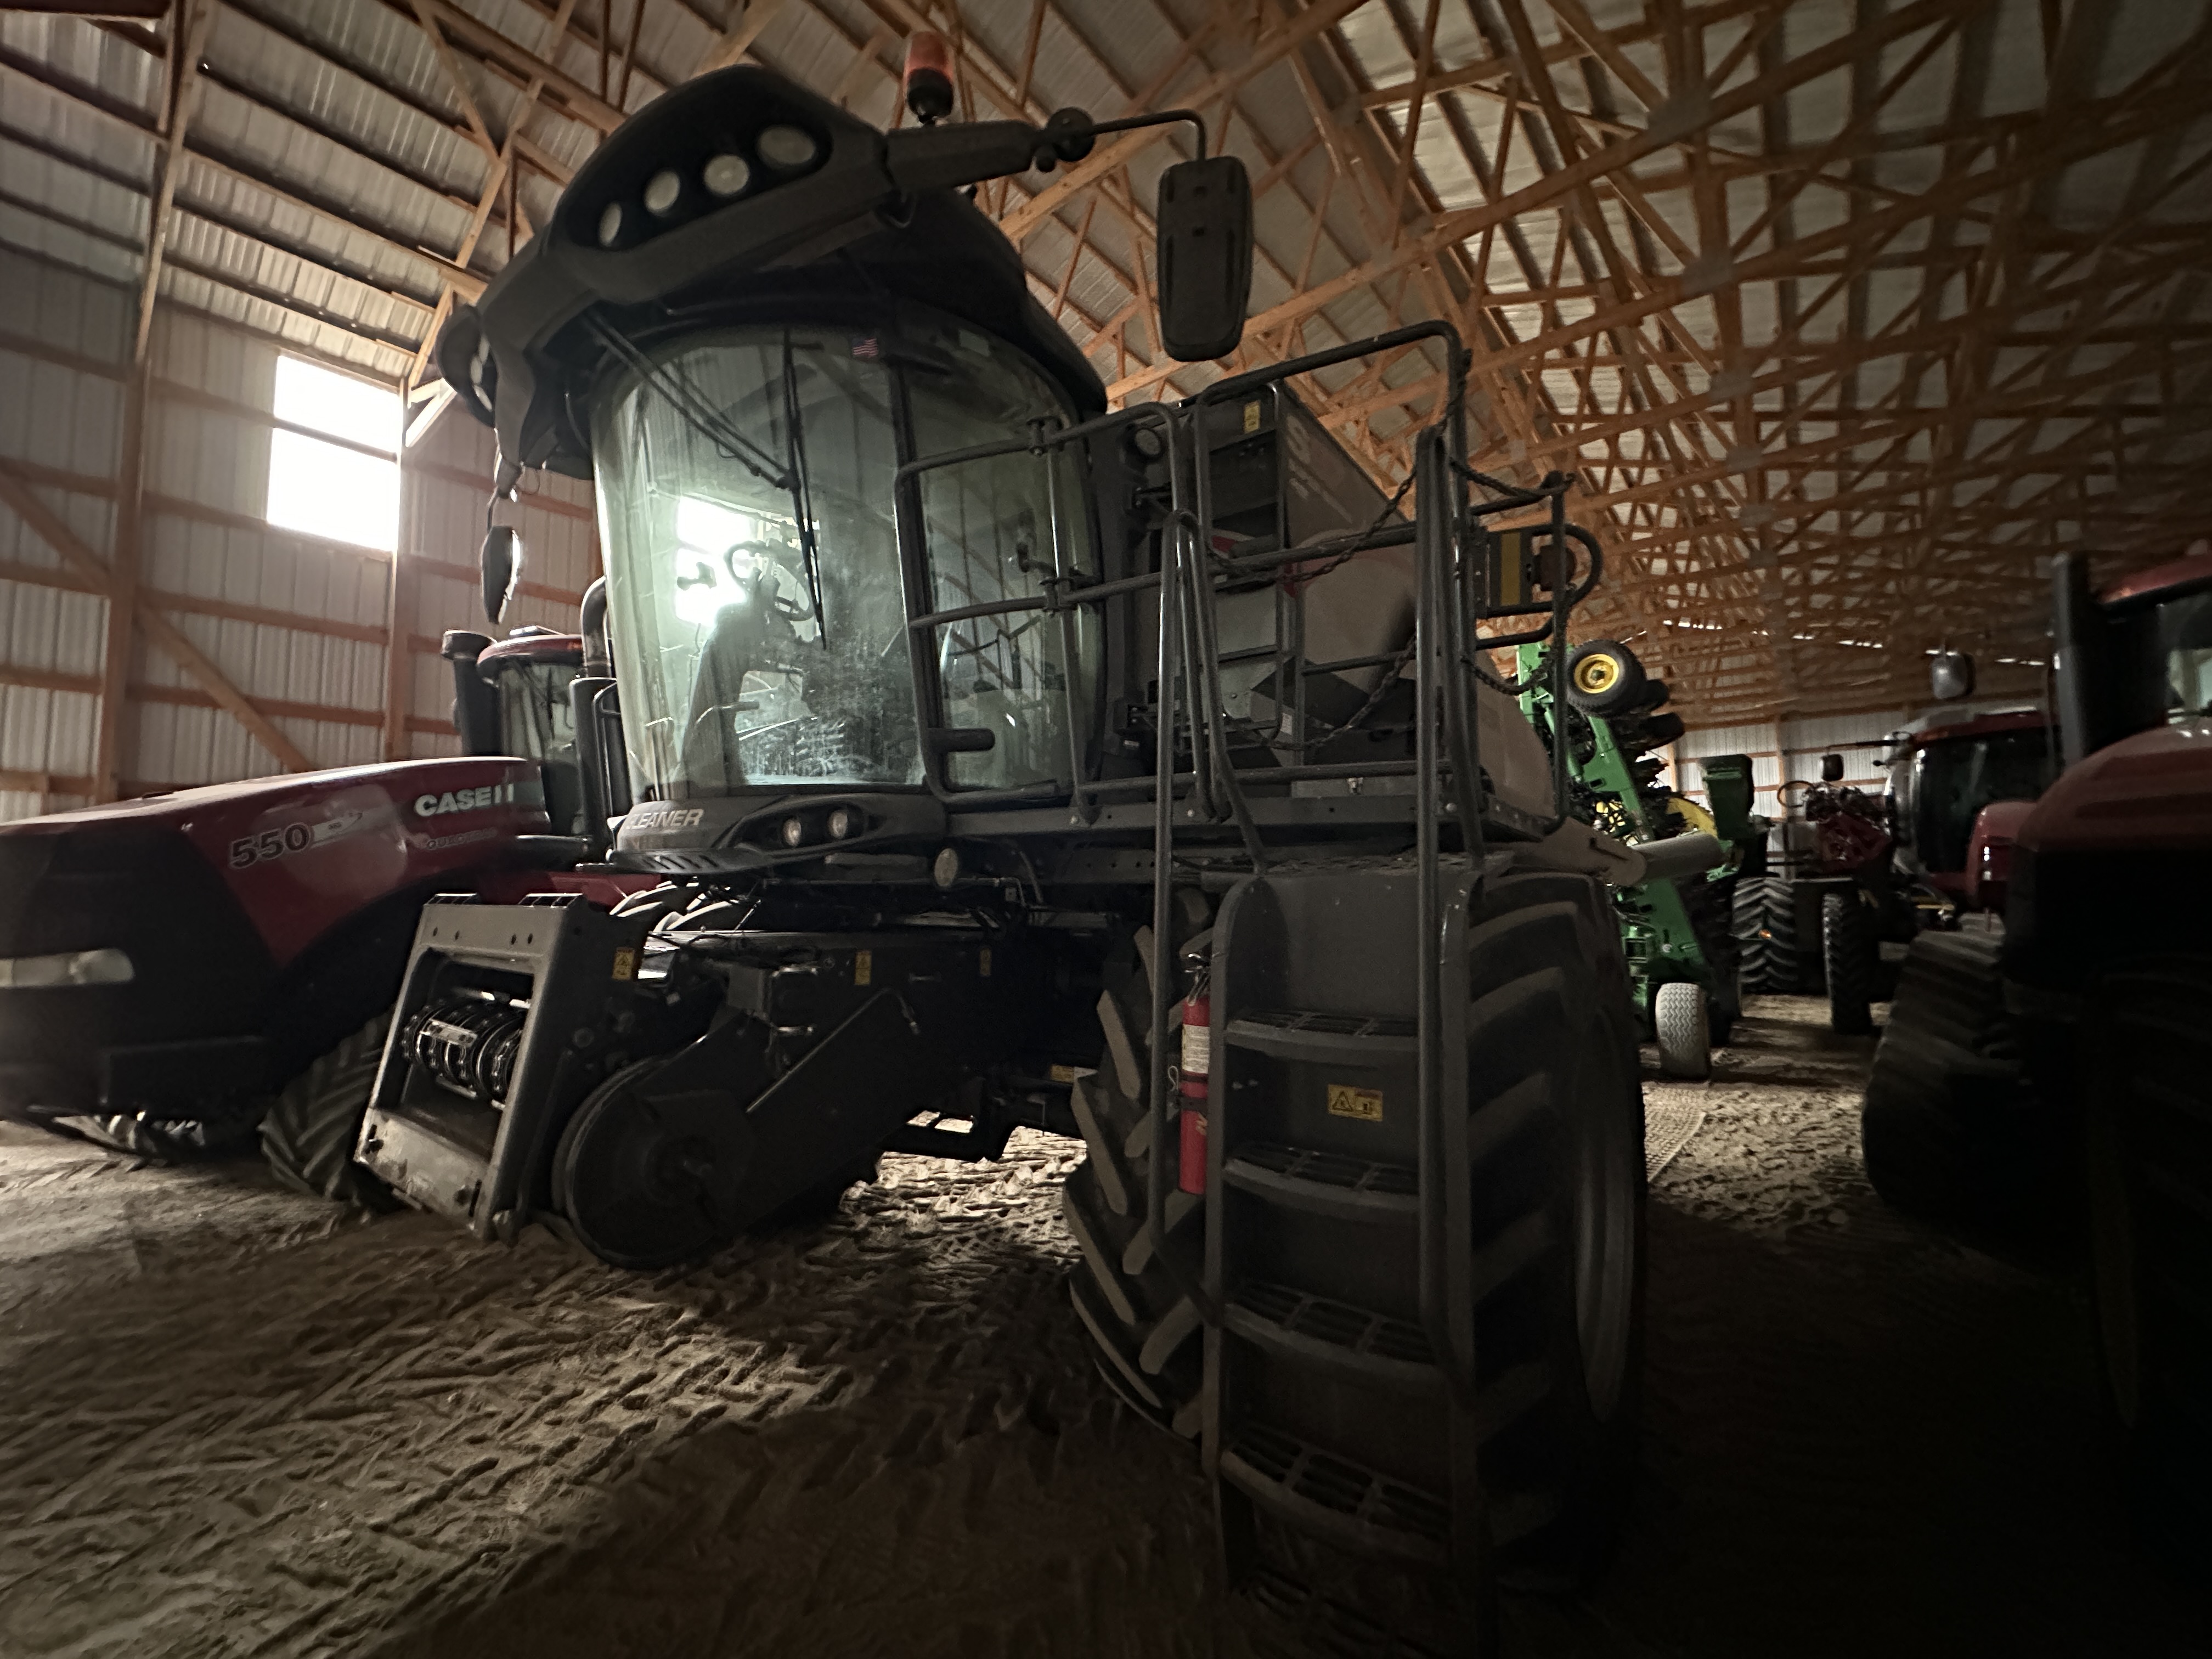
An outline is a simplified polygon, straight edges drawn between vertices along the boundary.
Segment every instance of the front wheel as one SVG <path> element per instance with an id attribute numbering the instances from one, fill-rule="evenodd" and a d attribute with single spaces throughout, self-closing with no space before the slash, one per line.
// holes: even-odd
<path id="1" fill-rule="evenodd" d="M 1641 1367 L 1644 1294 L 1644 1115 L 1632 1002 L 1607 900 L 1582 878 L 1530 875 L 1494 884 L 1470 926 L 1468 1076 L 1474 1352 L 1477 1399 L 1494 1401 L 1479 1456 L 1501 1581 L 1512 1587 L 1557 1593 L 1587 1581 L 1611 1553 L 1632 1477 Z"/>
<path id="2" fill-rule="evenodd" d="M 271 1170 L 283 1185 L 312 1195 L 381 1208 L 392 1202 L 388 1186 L 354 1159 L 354 1152 L 381 1062 L 389 1015 L 381 1012 L 313 1061 L 272 1100 L 259 1125 L 262 1150 Z"/>
<path id="3" fill-rule="evenodd" d="M 1678 981 L 1663 983 L 1654 991 L 1652 1004 L 1661 1072 L 1668 1077 L 1700 1080 L 1710 1076 L 1711 1042 L 1705 994 L 1702 988 L 1692 982 Z"/>
<path id="4" fill-rule="evenodd" d="M 1081 1261 L 1070 1274 L 1070 1299 L 1095 1348 L 1098 1368 L 1115 1392 L 1144 1419 L 1188 1439 L 1196 1437 L 1200 1425 L 1202 1360 L 1200 1313 L 1187 1290 L 1200 1275 L 1205 1224 L 1203 1197 L 1172 1189 L 1166 1199 L 1167 1249 L 1174 1266 L 1156 1252 L 1147 1227 L 1151 1133 L 1147 1024 L 1151 994 L 1149 966 L 1141 952 L 1133 976 L 1102 993 L 1098 1010 L 1106 1042 L 1098 1070 L 1074 1080 L 1072 1107 L 1088 1155 L 1062 1187 L 1062 1216 L 1079 1248 Z M 1172 1182 L 1175 1146 L 1170 1139 L 1168 1162 Z"/>
<path id="5" fill-rule="evenodd" d="M 1855 890 L 1823 897 L 1823 959 L 1832 1030 L 1839 1034 L 1866 1035 L 1874 1030 L 1871 1009 L 1875 976 L 1880 966 L 1880 943 L 1875 914 Z"/>

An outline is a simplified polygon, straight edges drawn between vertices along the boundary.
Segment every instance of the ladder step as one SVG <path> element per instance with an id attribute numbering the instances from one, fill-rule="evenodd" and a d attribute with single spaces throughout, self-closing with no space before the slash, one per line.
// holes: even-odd
<path id="1" fill-rule="evenodd" d="M 1411 1225 L 1418 1219 L 1418 1182 L 1414 1170 L 1369 1162 L 1337 1154 L 1258 1141 L 1245 1145 L 1224 1165 L 1224 1179 L 1230 1186 L 1282 1206 L 1341 1219 Z"/>
<path id="2" fill-rule="evenodd" d="M 1416 1029 L 1413 1021 L 1296 1010 L 1254 1012 L 1228 1023 L 1223 1032 L 1227 1043 L 1287 1060 L 1372 1066 L 1412 1064 L 1417 1054 Z"/>
<path id="3" fill-rule="evenodd" d="M 1439 1395 L 1445 1386 L 1426 1335 L 1413 1324 L 1276 1283 L 1257 1282 L 1242 1288 L 1224 1310 L 1224 1323 L 1231 1332 L 1282 1358 L 1336 1371 L 1354 1381 L 1407 1392 Z"/>
<path id="4" fill-rule="evenodd" d="M 1297 1528 L 1316 1534 L 1347 1550 L 1436 1565 L 1447 1562 L 1451 1514 L 1447 1498 L 1404 1485 L 1264 1425 L 1247 1425 L 1220 1456 L 1220 1474 L 1258 1504 Z"/>

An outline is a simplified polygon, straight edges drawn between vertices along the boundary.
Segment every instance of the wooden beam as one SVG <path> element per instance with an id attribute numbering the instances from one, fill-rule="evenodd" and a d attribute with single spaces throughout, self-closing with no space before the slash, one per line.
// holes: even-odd
<path id="1" fill-rule="evenodd" d="M 144 611 L 137 620 L 149 641 L 198 681 L 216 703 L 234 715 L 289 770 L 312 770 L 312 763 L 194 644 L 163 617 Z M 0 500 L 103 597 L 112 593 L 112 574 L 107 565 L 21 480 L 14 464 L 0 459 Z"/>

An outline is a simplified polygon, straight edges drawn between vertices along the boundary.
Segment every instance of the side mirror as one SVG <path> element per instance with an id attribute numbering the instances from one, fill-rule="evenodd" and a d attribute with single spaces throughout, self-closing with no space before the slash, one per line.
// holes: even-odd
<path id="1" fill-rule="evenodd" d="M 1162 174 L 1158 198 L 1156 285 L 1161 343 L 1170 356 L 1185 362 L 1211 361 L 1233 352 L 1241 338 L 1249 301 L 1253 258 L 1253 203 L 1249 177 L 1241 160 L 1225 155 L 1178 163 Z"/>
<path id="2" fill-rule="evenodd" d="M 1930 691 L 1934 700 L 1944 702 L 1959 700 L 1971 696 L 1975 687 L 1975 665 L 1972 656 L 1962 652 L 1945 650 L 1937 653 L 1929 661 Z"/>
<path id="3" fill-rule="evenodd" d="M 495 526 L 488 530 L 481 551 L 482 598 L 487 619 L 495 625 L 501 623 L 518 585 L 524 560 L 524 549 L 519 532 L 511 526 Z"/>
<path id="4" fill-rule="evenodd" d="M 1843 756 L 1838 753 L 1830 753 L 1822 756 L 1820 764 L 1821 779 L 1824 783 L 1832 784 L 1840 782 L 1844 776 L 1844 763 Z"/>

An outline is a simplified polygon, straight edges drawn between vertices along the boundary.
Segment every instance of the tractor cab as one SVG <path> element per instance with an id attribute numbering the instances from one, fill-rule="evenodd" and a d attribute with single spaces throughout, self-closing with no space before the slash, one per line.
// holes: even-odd
<path id="1" fill-rule="evenodd" d="M 1982 873 L 1976 853 L 1976 828 L 1985 809 L 1997 803 L 2029 803 L 2039 795 L 2056 771 L 2051 724 L 2040 711 L 2027 710 L 1990 715 L 1911 733 L 1889 757 L 1886 808 L 1899 866 L 1907 872 L 1955 902 L 1974 901 Z"/>
<path id="2" fill-rule="evenodd" d="M 466 756 L 514 756 L 538 763 L 543 776 L 547 814 L 555 836 L 583 834 L 584 809 L 569 688 L 583 667 L 584 642 L 580 636 L 525 625 L 497 642 L 479 633 L 454 629 L 444 635 L 441 653 L 452 664 L 454 678 L 454 723 Z"/>
<path id="3" fill-rule="evenodd" d="M 2200 540 L 2185 557 L 2139 573 L 2091 595 L 2085 561 L 2068 560 L 2057 572 L 2056 669 L 2064 759 L 2069 765 L 2130 735 L 2212 717 L 2212 550 Z"/>

